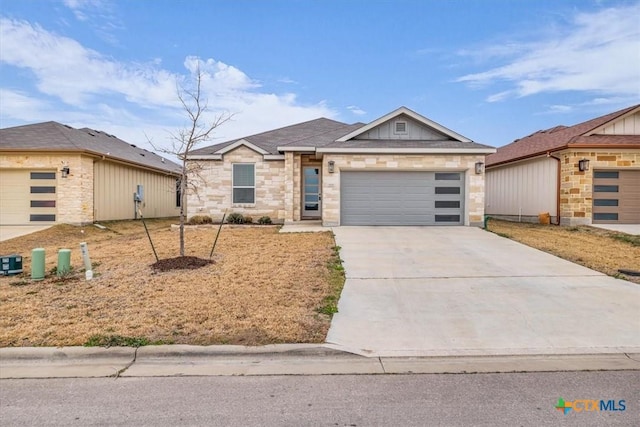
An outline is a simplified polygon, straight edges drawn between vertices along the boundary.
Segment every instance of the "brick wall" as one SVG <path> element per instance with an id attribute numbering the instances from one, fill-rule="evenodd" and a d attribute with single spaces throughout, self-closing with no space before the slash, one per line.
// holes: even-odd
<path id="1" fill-rule="evenodd" d="M 593 170 L 604 169 L 620 170 L 625 169 L 640 169 L 640 150 L 618 151 L 596 150 L 578 150 L 572 151 L 568 150 L 558 154 L 561 159 L 561 174 L 560 197 L 561 225 L 587 225 L 592 223 L 592 207 L 593 201 L 592 196 Z M 578 171 L 578 161 L 582 159 L 589 159 L 589 170 L 584 172 Z"/>

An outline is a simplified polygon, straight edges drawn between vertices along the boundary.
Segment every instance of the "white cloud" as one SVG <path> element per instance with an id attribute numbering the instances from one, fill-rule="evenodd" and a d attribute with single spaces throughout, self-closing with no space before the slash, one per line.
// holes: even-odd
<path id="1" fill-rule="evenodd" d="M 505 84 L 507 89 L 488 96 L 487 101 L 494 102 L 513 97 L 523 97 L 540 93 L 566 91 L 582 91 L 598 93 L 603 97 L 633 94 L 637 100 L 640 96 L 640 26 L 637 21 L 640 14 L 640 2 L 631 6 L 606 9 L 591 13 L 579 13 L 558 33 L 551 36 L 545 35 L 539 40 L 526 43 L 510 43 L 506 40 L 502 44 L 460 53 L 474 57 L 497 58 L 509 58 L 508 63 L 481 72 L 464 75 L 456 80 L 477 88 Z"/>
<path id="2" fill-rule="evenodd" d="M 360 116 L 368 114 L 363 110 L 357 106 L 353 105 L 348 106 L 346 108 L 354 114 Z"/>
<path id="3" fill-rule="evenodd" d="M 301 104 L 294 93 L 279 94 L 260 92 L 261 85 L 238 68 L 214 59 L 203 59 L 189 55 L 184 60 L 185 73 L 177 73 L 161 68 L 162 61 L 157 58 L 149 63 L 122 62 L 85 47 L 73 39 L 56 34 L 28 22 L 1 18 L 0 23 L 0 38 L 2 42 L 0 61 L 5 68 L 10 66 L 29 71 L 35 80 L 33 84 L 21 77 L 22 89 L 18 91 L 6 87 L 6 83 L 0 83 L 1 96 L 0 117 L 3 126 L 42 121 L 54 120 L 78 127 L 86 126 L 107 131 L 124 139 L 133 138 L 132 143 L 141 144 L 146 133 L 158 143 L 167 140 L 167 132 L 185 124 L 186 116 L 177 99 L 177 85 L 189 84 L 198 64 L 204 73 L 202 84 L 203 98 L 208 100 L 209 116 L 223 112 L 235 113 L 233 121 L 227 123 L 216 132 L 217 142 L 320 117 L 336 118 L 337 113 L 322 101 L 309 105 Z"/>
<path id="4" fill-rule="evenodd" d="M 112 2 L 102 0 L 64 0 L 63 3 L 67 8 L 69 8 L 77 20 L 89 26 L 104 40 L 112 44 L 117 44 L 117 39 L 114 32 L 123 28 L 123 26 L 113 10 Z"/>

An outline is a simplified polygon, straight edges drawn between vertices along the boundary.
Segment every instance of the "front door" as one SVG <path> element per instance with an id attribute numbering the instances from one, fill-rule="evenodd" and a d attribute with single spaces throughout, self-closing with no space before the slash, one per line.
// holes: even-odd
<path id="1" fill-rule="evenodd" d="M 321 217 L 321 171 L 320 167 L 312 166 L 303 166 L 303 183 L 302 206 L 302 217 L 310 219 L 317 219 Z"/>

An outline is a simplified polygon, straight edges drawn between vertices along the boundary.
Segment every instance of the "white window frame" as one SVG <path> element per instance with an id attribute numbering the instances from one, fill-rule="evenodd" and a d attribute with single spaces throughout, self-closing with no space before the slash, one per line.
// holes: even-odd
<path id="1" fill-rule="evenodd" d="M 256 167 L 255 163 L 248 163 L 232 163 L 232 171 L 231 169 L 232 180 L 231 197 L 233 205 L 240 205 L 244 206 L 249 205 L 255 205 L 256 197 Z M 234 175 L 235 165 L 252 166 L 253 168 L 253 176 L 254 186 L 236 186 L 234 180 Z M 234 198 L 234 190 L 237 188 L 249 188 L 253 190 L 253 202 L 236 202 Z"/>

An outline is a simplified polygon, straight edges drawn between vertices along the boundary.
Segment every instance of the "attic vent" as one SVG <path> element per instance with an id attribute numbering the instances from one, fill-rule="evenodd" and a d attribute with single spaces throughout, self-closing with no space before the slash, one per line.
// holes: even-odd
<path id="1" fill-rule="evenodd" d="M 136 145 L 132 144 L 129 145 L 132 146 L 130 147 L 137 148 Z"/>
<path id="2" fill-rule="evenodd" d="M 145 156 L 145 154 L 143 153 L 138 153 L 142 156 Z"/>
<path id="3" fill-rule="evenodd" d="M 406 134 L 407 132 L 407 122 L 405 121 L 396 121 L 394 124 L 394 133 L 397 134 Z"/>
<path id="4" fill-rule="evenodd" d="M 92 136 L 95 137 L 96 135 L 92 132 L 88 131 L 87 133 Z"/>

